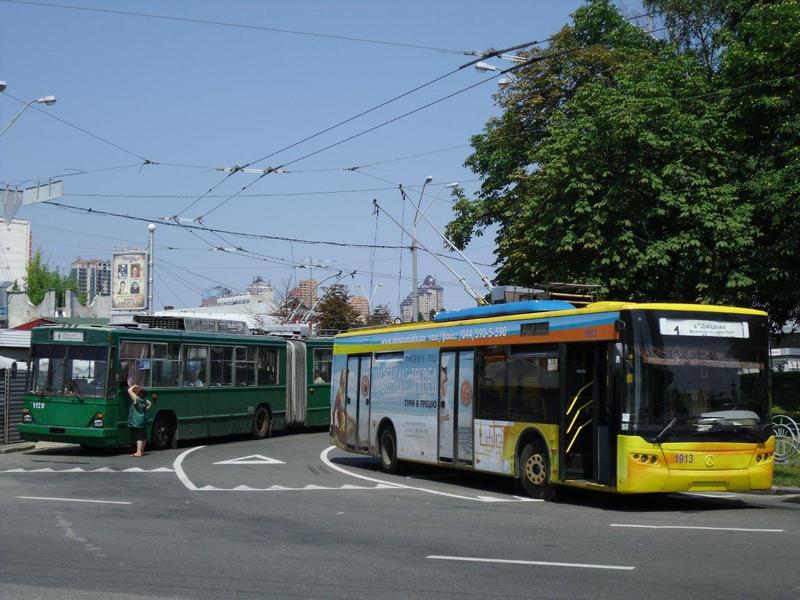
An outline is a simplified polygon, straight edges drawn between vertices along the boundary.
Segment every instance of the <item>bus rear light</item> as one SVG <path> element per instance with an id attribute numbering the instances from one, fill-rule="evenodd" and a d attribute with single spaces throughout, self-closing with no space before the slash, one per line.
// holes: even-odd
<path id="1" fill-rule="evenodd" d="M 22 412 L 22 422 L 26 423 L 30 423 L 33 422 L 33 419 L 29 409 L 23 409 Z"/>
<path id="2" fill-rule="evenodd" d="M 654 455 L 650 457 L 649 461 L 651 464 L 655 464 L 657 461 L 657 457 Z"/>
<path id="3" fill-rule="evenodd" d="M 103 413 L 96 413 L 93 420 L 92 426 L 96 428 L 103 428 L 104 426 L 104 417 Z"/>

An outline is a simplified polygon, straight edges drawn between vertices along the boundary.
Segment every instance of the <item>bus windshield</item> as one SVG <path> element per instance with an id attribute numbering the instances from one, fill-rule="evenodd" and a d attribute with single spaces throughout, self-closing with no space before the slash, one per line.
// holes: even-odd
<path id="1" fill-rule="evenodd" d="M 765 319 L 741 315 L 708 314 L 690 315 L 649 311 L 635 315 L 631 393 L 631 412 L 623 416 L 623 424 L 627 421 L 634 431 L 651 441 L 702 439 L 710 441 L 750 441 L 768 438 L 768 404 L 767 375 L 768 363 Z"/>
<path id="2" fill-rule="evenodd" d="M 32 347 L 33 392 L 42 395 L 72 395 L 80 398 L 87 397 L 104 398 L 108 368 L 108 348 L 100 347 L 41 344 Z"/>

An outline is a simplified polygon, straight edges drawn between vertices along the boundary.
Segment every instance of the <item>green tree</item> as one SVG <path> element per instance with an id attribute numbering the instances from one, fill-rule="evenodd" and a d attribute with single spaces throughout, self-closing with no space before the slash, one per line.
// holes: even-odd
<path id="1" fill-rule="evenodd" d="M 752 228 L 755 232 L 755 250 L 750 260 L 754 304 L 768 310 L 776 329 L 788 321 L 800 322 L 800 177 L 800 35 L 800 2 L 796 0 L 770 2 L 737 2 L 748 6 L 724 33 L 727 46 L 721 58 L 719 78 L 721 87 L 731 91 L 720 96 L 721 105 L 736 131 L 735 150 L 740 155 L 741 200 L 753 207 Z"/>
<path id="2" fill-rule="evenodd" d="M 42 254 L 41 249 L 36 249 L 28 265 L 26 275 L 26 285 L 28 297 L 33 304 L 40 304 L 44 299 L 46 291 L 51 289 L 56 291 L 56 301 L 59 306 L 63 306 L 65 301 L 65 290 L 77 291 L 78 285 L 74 279 L 67 275 L 62 275 L 58 269 L 52 269 Z"/>
<path id="3" fill-rule="evenodd" d="M 349 302 L 350 296 L 346 285 L 338 283 L 330 286 L 327 290 L 317 306 L 315 313 L 316 329 L 330 331 L 344 331 L 361 324 L 360 315 Z"/>
<path id="4" fill-rule="evenodd" d="M 602 284 L 601 294 L 623 299 L 754 304 L 774 311 L 778 289 L 770 289 L 760 272 L 773 248 L 760 249 L 787 221 L 796 222 L 798 212 L 772 198 L 778 214 L 762 210 L 754 194 L 741 194 L 750 183 L 744 165 L 765 163 L 747 154 L 738 117 L 743 110 L 730 111 L 729 100 L 743 95 L 726 94 L 719 86 L 734 84 L 728 73 L 737 35 L 751 43 L 756 36 L 747 26 L 756 10 L 736 14 L 740 2 L 673 0 L 657 2 L 670 33 L 662 42 L 623 19 L 608 0 L 592 0 L 573 14 L 573 22 L 556 35 L 549 49 L 531 51 L 532 63 L 519 71 L 515 82 L 496 96 L 504 113 L 488 121 L 484 133 L 472 139 L 474 151 L 465 163 L 484 180 L 476 198 L 459 197 L 448 233 L 461 247 L 496 224 L 498 282 L 526 285 L 549 280 L 575 280 Z M 782 264 L 775 267 L 775 288 L 800 272 L 788 262 L 797 260 L 797 237 L 781 246 Z M 797 124 L 797 97 L 787 99 L 776 115 Z M 770 172 L 773 185 L 780 179 L 784 190 L 799 179 L 784 168 L 780 173 Z M 796 32 L 786 54 L 777 54 L 776 61 L 793 59 L 797 73 Z M 796 136 L 782 147 L 797 168 Z M 760 17 L 764 44 L 781 45 L 769 37 L 766 17 Z M 797 1 L 784 1 L 785 8 L 784 19 L 796 14 Z M 772 232 L 754 224 L 769 216 Z M 783 29 L 797 28 L 800 18 Z M 758 50 L 749 53 L 755 61 Z"/>
<path id="5" fill-rule="evenodd" d="M 390 308 L 388 304 L 382 304 L 373 308 L 371 313 L 368 318 L 366 324 L 372 326 L 377 326 L 388 325 L 393 322 Z"/>

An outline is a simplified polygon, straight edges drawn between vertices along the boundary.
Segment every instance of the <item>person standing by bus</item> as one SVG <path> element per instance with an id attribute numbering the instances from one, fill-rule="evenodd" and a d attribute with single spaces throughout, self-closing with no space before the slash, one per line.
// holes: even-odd
<path id="1" fill-rule="evenodd" d="M 131 401 L 128 418 L 128 425 L 133 431 L 136 444 L 136 452 L 132 455 L 138 457 L 143 456 L 146 439 L 146 431 L 147 411 L 151 406 L 151 402 L 146 399 L 146 392 L 141 386 L 134 384 L 128 390 Z"/>

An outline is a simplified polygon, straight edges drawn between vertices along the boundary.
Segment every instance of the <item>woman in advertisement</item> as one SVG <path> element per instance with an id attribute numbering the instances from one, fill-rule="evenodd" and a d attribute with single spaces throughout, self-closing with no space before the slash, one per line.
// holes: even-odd
<path id="1" fill-rule="evenodd" d="M 346 431 L 345 402 L 347 379 L 347 367 L 341 369 L 339 378 L 339 382 L 332 407 L 331 422 L 331 426 L 334 434 L 339 443 L 344 444 L 346 439 Z"/>
<path id="2" fill-rule="evenodd" d="M 439 407 L 438 412 L 439 434 L 439 453 L 442 458 L 452 459 L 453 437 L 453 409 L 452 405 L 453 397 L 453 390 L 448 374 L 448 370 L 452 372 L 454 367 L 454 362 L 451 356 L 443 357 L 440 365 L 439 378 Z"/>

